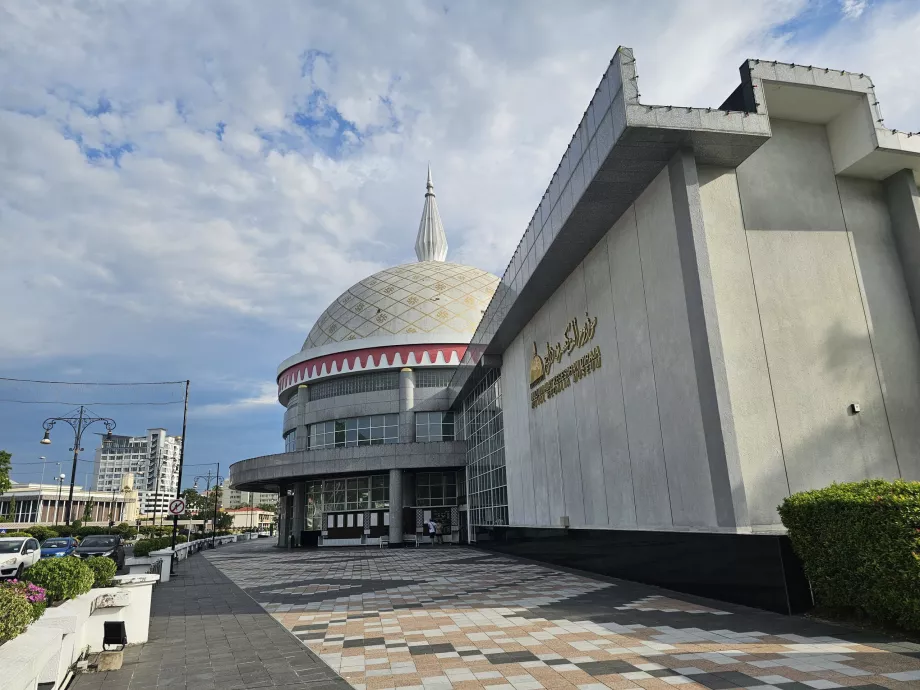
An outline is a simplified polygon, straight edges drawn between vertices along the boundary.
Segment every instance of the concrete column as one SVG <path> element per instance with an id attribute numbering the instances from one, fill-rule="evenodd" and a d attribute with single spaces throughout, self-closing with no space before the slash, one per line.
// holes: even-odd
<path id="1" fill-rule="evenodd" d="M 403 471 L 400 469 L 391 469 L 389 475 L 389 540 L 390 544 L 402 544 L 403 540 L 402 507 L 403 509 Z"/>
<path id="2" fill-rule="evenodd" d="M 297 393 L 295 431 L 296 451 L 302 451 L 307 450 L 308 444 L 308 429 L 304 423 L 306 406 L 309 401 L 309 389 L 307 384 L 302 384 L 298 386 Z"/>
<path id="3" fill-rule="evenodd" d="M 730 400 L 723 342 L 720 332 L 708 247 L 703 219 L 696 163 L 693 152 L 681 149 L 669 162 L 668 168 L 672 201 L 690 331 L 690 338 L 696 372 L 696 381 L 717 523 L 720 527 L 744 527 L 750 525 L 739 450 Z"/>
<path id="4" fill-rule="evenodd" d="M 887 178 L 884 183 L 893 231 L 915 319 L 915 326 L 920 333 L 920 194 L 912 171 L 904 169 Z"/>
<path id="5" fill-rule="evenodd" d="M 287 509 L 288 510 L 287 484 L 281 482 L 279 488 L 278 515 L 278 546 L 283 547 L 287 547 L 288 519 Z"/>
<path id="6" fill-rule="evenodd" d="M 414 402 L 415 380 L 415 376 L 412 368 L 403 368 L 400 372 L 400 424 L 399 441 L 402 443 L 409 443 L 414 442 L 415 438 Z"/>
<path id="7" fill-rule="evenodd" d="M 294 492 L 293 501 L 293 515 L 292 530 L 296 546 L 302 546 L 301 541 L 301 533 L 304 528 L 305 510 L 306 488 L 304 481 L 294 482 L 293 488 Z"/>

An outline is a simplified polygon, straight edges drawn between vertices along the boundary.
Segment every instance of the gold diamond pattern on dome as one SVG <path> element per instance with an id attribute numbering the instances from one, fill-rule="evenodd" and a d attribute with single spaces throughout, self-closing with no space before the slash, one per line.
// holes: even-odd
<path id="1" fill-rule="evenodd" d="M 314 325 L 303 346 L 305 350 L 333 343 L 395 334 L 432 333 L 455 336 L 459 342 L 469 342 L 499 282 L 498 277 L 474 267 L 438 261 L 426 261 L 402 265 L 387 269 L 365 279 L 350 288 L 331 304 Z"/>

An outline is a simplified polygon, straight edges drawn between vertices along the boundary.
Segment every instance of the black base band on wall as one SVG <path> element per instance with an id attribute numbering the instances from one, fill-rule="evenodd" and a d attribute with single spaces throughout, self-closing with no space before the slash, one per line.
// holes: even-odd
<path id="1" fill-rule="evenodd" d="M 781 535 L 735 534 L 503 527 L 476 527 L 476 543 L 478 547 L 528 558 L 533 560 L 658 586 L 682 592 L 788 614 L 802 613 L 812 607 L 811 592 L 800 561 L 793 551 L 788 537 Z"/>

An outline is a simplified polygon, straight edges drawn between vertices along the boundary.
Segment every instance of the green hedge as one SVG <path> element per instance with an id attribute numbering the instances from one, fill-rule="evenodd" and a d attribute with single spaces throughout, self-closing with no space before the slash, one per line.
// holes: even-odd
<path id="1" fill-rule="evenodd" d="M 114 527 L 113 531 L 118 534 L 119 534 L 126 540 L 133 540 L 137 535 L 137 529 L 129 524 L 127 523 L 120 523 Z"/>
<path id="2" fill-rule="evenodd" d="M 12 532 L 8 532 L 4 534 L 0 535 L 5 538 L 10 537 L 19 537 L 32 538 L 33 536 L 31 533 L 23 531 L 14 531 Z"/>
<path id="3" fill-rule="evenodd" d="M 80 559 L 76 557 L 71 557 L 43 559 L 26 570 L 22 578 L 24 581 L 33 583 L 45 589 L 49 600 L 53 602 L 72 599 L 79 595 L 89 591 L 92 587 L 95 579 L 93 571 Z"/>
<path id="4" fill-rule="evenodd" d="M 7 587 L 0 587 L 0 635 L 0 643 L 13 639 L 24 631 L 33 620 L 33 609 L 30 603 L 17 591 L 13 588 Z"/>
<path id="5" fill-rule="evenodd" d="M 42 542 L 50 538 L 59 536 L 58 532 L 54 529 L 50 527 L 37 525 L 27 528 L 25 531 L 29 532 L 32 536 Z"/>
<path id="6" fill-rule="evenodd" d="M 836 484 L 824 489 L 799 493 L 787 498 L 778 509 L 796 552 L 801 559 L 819 605 L 839 609 L 856 609 L 878 621 L 895 624 L 907 629 L 920 629 L 920 482 L 869 480 L 858 483 Z"/>
<path id="7" fill-rule="evenodd" d="M 84 561 L 93 573 L 94 577 L 93 587 L 105 587 L 110 584 L 117 571 L 117 565 L 110 557 L 89 557 Z"/>
<path id="8" fill-rule="evenodd" d="M 171 536 L 167 537 L 162 537 L 147 539 L 142 539 L 136 542 L 134 546 L 134 556 L 139 557 L 149 556 L 150 552 L 172 547 L 172 543 Z M 177 535 L 177 543 L 184 543 L 188 541 L 186 535 Z"/>
<path id="9" fill-rule="evenodd" d="M 0 589 L 9 590 L 16 593 L 29 603 L 31 610 L 32 621 L 38 620 L 45 611 L 47 604 L 47 596 L 44 589 L 35 584 L 22 581 L 18 581 L 14 579 L 0 583 Z M 0 616 L 4 615 L 1 607 L 0 609 Z"/>

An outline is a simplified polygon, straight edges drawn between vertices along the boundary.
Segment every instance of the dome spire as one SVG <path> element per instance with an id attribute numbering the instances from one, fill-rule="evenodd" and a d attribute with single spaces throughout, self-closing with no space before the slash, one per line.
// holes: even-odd
<path id="1" fill-rule="evenodd" d="M 440 216 L 433 188 L 430 165 L 429 163 L 424 206 L 418 234 L 415 246 L 416 253 L 419 261 L 445 261 L 448 248 L 446 234 Z"/>

